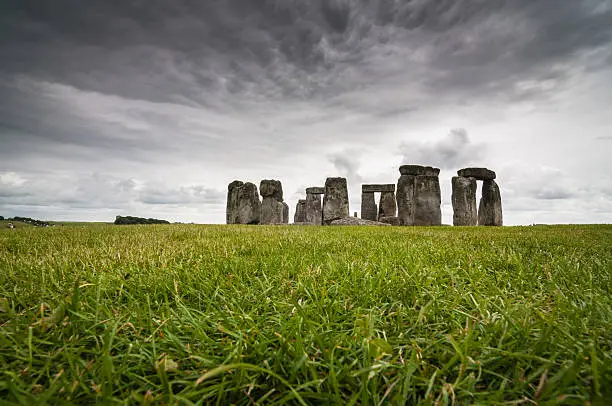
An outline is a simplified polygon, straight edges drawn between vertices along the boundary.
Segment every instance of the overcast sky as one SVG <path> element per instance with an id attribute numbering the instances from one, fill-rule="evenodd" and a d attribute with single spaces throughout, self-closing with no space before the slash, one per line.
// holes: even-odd
<path id="1" fill-rule="evenodd" d="M 612 222 L 612 1 L 544 0 L 106 0 L 3 0 L 0 4 L 0 215 L 56 220 L 112 221 L 116 215 L 132 215 L 186 222 L 224 223 L 227 186 L 234 179 L 257 183 L 266 178 L 281 180 L 292 214 L 306 187 L 323 185 L 326 177 L 341 176 L 348 178 L 352 212 L 360 209 L 360 183 L 396 183 L 401 163 L 440 166 L 443 222 L 452 225 L 451 178 L 459 167 L 482 166 L 495 170 L 502 195 L 505 224 Z"/>

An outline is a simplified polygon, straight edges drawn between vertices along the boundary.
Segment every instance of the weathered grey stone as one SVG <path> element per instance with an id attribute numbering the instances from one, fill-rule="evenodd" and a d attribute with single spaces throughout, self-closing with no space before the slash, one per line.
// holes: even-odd
<path id="1" fill-rule="evenodd" d="M 346 217 L 340 219 L 332 220 L 328 225 L 337 226 L 389 226 L 389 224 L 380 222 L 367 220 L 353 217 Z"/>
<path id="2" fill-rule="evenodd" d="M 358 213 L 356 212 L 355 211 L 353 217 L 357 218 L 358 217 Z"/>
<path id="3" fill-rule="evenodd" d="M 325 192 L 325 191 L 324 187 L 310 187 L 306 188 L 306 193 L 309 194 L 324 194 Z"/>
<path id="4" fill-rule="evenodd" d="M 378 218 L 385 217 L 395 217 L 397 214 L 397 209 L 395 193 L 393 192 L 382 192 L 380 196 Z"/>
<path id="5" fill-rule="evenodd" d="M 243 182 L 235 180 L 228 185 L 228 189 L 226 205 L 226 224 L 234 224 L 236 223 L 238 208 L 238 202 L 239 190 L 244 184 Z"/>
<path id="6" fill-rule="evenodd" d="M 472 177 L 478 180 L 483 180 L 481 181 L 490 180 L 494 180 L 496 177 L 496 173 L 493 171 L 486 168 L 465 168 L 457 171 L 458 176 L 463 177 Z"/>
<path id="7" fill-rule="evenodd" d="M 441 194 L 438 176 L 422 175 L 424 176 L 416 176 L 414 198 L 415 196 L 414 225 L 421 225 L 426 226 L 441 225 Z"/>
<path id="8" fill-rule="evenodd" d="M 306 198 L 305 218 L 305 222 L 314 225 L 321 225 L 322 217 L 322 202 L 321 195 L 317 193 L 307 193 Z M 309 188 L 308 187 L 307 192 Z"/>
<path id="9" fill-rule="evenodd" d="M 399 226 L 400 224 L 399 218 L 396 216 L 392 216 L 388 217 L 383 217 L 379 218 L 378 222 L 384 223 L 395 226 Z"/>
<path id="10" fill-rule="evenodd" d="M 294 223 L 305 223 L 306 221 L 306 200 L 304 199 L 302 200 L 298 200 L 297 204 L 296 205 L 296 210 L 294 216 Z"/>
<path id="11" fill-rule="evenodd" d="M 283 222 L 284 224 L 288 224 L 289 222 L 289 207 L 287 203 L 286 202 L 282 202 L 283 206 Z"/>
<path id="12" fill-rule="evenodd" d="M 414 194 L 415 190 L 416 176 L 410 175 L 401 175 L 398 180 L 396 198 L 400 225 L 406 226 L 410 226 L 414 225 L 414 212 L 415 208 L 414 201 Z"/>
<path id="13" fill-rule="evenodd" d="M 278 201 L 282 203 L 283 199 L 282 183 L 278 180 L 271 180 L 265 179 L 260 182 L 260 193 L 262 197 L 274 197 Z"/>
<path id="14" fill-rule="evenodd" d="M 424 176 L 439 176 L 440 169 L 429 166 L 413 165 L 403 165 L 399 167 L 400 175 Z"/>
<path id="15" fill-rule="evenodd" d="M 322 217 L 322 224 L 326 225 L 331 223 L 331 221 L 344 218 L 349 216 L 349 204 L 347 184 L 346 178 L 336 177 L 338 178 L 327 178 L 325 184 L 325 192 L 323 200 Z"/>
<path id="16" fill-rule="evenodd" d="M 477 211 L 476 200 L 477 182 L 475 178 L 471 177 L 458 177 L 452 177 L 452 194 L 453 218 L 453 225 L 458 226 L 473 226 L 477 225 Z"/>
<path id="17" fill-rule="evenodd" d="M 283 218 L 284 206 L 283 202 L 278 201 L 273 197 L 269 196 L 263 198 L 261 206 L 261 213 L 260 224 L 283 224 Z"/>
<path id="18" fill-rule="evenodd" d="M 395 192 L 395 184 L 363 184 L 362 187 L 362 193 L 388 192 Z"/>
<path id="19" fill-rule="evenodd" d="M 497 184 L 494 180 L 484 180 L 482 188 L 482 195 L 480 201 L 478 212 L 478 225 L 491 226 L 502 226 L 503 224 L 502 206 L 500 190 Z"/>
<path id="20" fill-rule="evenodd" d="M 375 200 L 375 195 L 371 191 L 367 193 L 362 193 L 361 202 L 361 218 L 367 220 L 376 221 L 377 217 L 377 213 L 378 209 Z"/>
<path id="21" fill-rule="evenodd" d="M 238 198 L 237 211 L 234 223 L 239 224 L 259 224 L 261 215 L 261 204 L 256 184 L 246 182 L 238 189 Z"/>

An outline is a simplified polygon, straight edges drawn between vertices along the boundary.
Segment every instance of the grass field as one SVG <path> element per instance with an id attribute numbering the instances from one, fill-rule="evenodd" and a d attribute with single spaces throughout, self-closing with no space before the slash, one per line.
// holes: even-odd
<path id="1" fill-rule="evenodd" d="M 19 404 L 223 404 L 609 404 L 612 398 L 612 226 L 554 226 L 482 228 L 239 226 L 158 225 L 150 226 L 89 225 L 85 226 L 0 230 L 0 403 Z"/>

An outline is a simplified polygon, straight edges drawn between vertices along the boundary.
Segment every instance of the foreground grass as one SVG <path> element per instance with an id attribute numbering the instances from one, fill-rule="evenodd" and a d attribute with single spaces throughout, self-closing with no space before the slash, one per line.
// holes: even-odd
<path id="1" fill-rule="evenodd" d="M 0 230 L 0 399 L 10 403 L 250 404 L 254 402 L 302 404 L 486 404 L 521 403 L 604 404 L 612 398 L 612 226 L 570 226 L 507 228 L 466 228 L 197 226 L 191 225 L 133 226 L 90 225 L 82 227 Z"/>

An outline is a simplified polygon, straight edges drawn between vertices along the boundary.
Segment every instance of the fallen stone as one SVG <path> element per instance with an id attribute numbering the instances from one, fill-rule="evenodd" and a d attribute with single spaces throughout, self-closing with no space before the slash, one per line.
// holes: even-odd
<path id="1" fill-rule="evenodd" d="M 396 197 L 394 192 L 382 192 L 380 198 L 379 207 L 378 218 L 383 217 L 396 217 L 397 213 Z"/>
<path id="2" fill-rule="evenodd" d="M 473 226 L 477 225 L 477 211 L 476 200 L 477 182 L 475 178 L 469 177 L 461 177 L 457 176 L 452 178 L 452 189 L 453 225 L 456 226 Z"/>
<path id="3" fill-rule="evenodd" d="M 487 180 L 494 180 L 496 177 L 496 173 L 493 171 L 486 168 L 465 168 L 457 171 L 458 176 L 463 177 L 472 177 L 478 180 L 484 181 Z"/>
<path id="4" fill-rule="evenodd" d="M 367 220 L 376 221 L 378 212 L 378 209 L 375 201 L 375 197 L 374 193 L 369 192 L 367 193 L 362 193 L 361 202 L 361 218 Z"/>
<path id="5" fill-rule="evenodd" d="M 323 207 L 322 224 L 325 225 L 329 224 L 334 220 L 336 220 L 349 217 L 349 204 L 347 184 L 346 178 L 337 177 L 335 178 L 327 178 L 325 184 L 325 192 L 323 200 Z"/>
<path id="6" fill-rule="evenodd" d="M 500 190 L 497 184 L 494 180 L 484 180 L 482 188 L 482 194 L 478 210 L 478 225 L 489 226 L 502 226 L 503 224 L 502 206 Z"/>
<path id="7" fill-rule="evenodd" d="M 399 226 L 400 224 L 399 218 L 396 216 L 393 216 L 389 217 L 383 217 L 379 218 L 378 222 L 384 223 L 395 226 Z"/>
<path id="8" fill-rule="evenodd" d="M 440 169 L 429 166 L 413 165 L 403 165 L 399 167 L 400 175 L 424 176 L 439 176 Z"/>
<path id="9" fill-rule="evenodd" d="M 395 184 L 363 184 L 362 187 L 362 193 L 388 192 L 395 192 Z"/>
<path id="10" fill-rule="evenodd" d="M 353 217 L 344 217 L 346 218 L 336 219 L 331 221 L 328 225 L 339 226 L 389 226 L 390 224 L 374 221 L 367 220 Z"/>

